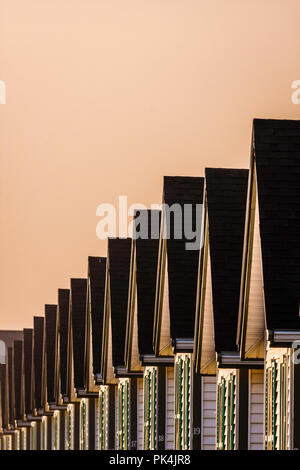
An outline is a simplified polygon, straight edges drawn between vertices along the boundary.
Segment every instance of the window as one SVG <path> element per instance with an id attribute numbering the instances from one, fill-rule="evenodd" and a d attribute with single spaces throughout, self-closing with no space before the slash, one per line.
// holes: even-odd
<path id="1" fill-rule="evenodd" d="M 108 386 L 100 386 L 99 395 L 99 450 L 105 450 L 107 447 L 107 420 L 108 398 Z"/>
<path id="2" fill-rule="evenodd" d="M 17 429 L 14 433 L 14 450 L 20 450 L 20 431 L 18 430 Z"/>
<path id="3" fill-rule="evenodd" d="M 177 354 L 175 360 L 175 448 L 179 450 L 189 450 L 190 448 L 191 404 L 191 354 Z"/>
<path id="4" fill-rule="evenodd" d="M 129 379 L 120 379 L 118 385 L 118 450 L 128 450 L 129 436 Z"/>
<path id="5" fill-rule="evenodd" d="M 47 417 L 45 416 L 42 417 L 41 430 L 41 450 L 47 450 Z"/>
<path id="6" fill-rule="evenodd" d="M 230 373 L 230 375 L 225 377 L 221 377 L 218 382 L 217 393 L 217 449 L 222 450 L 234 450 L 236 447 L 236 373 Z"/>
<path id="7" fill-rule="evenodd" d="M 74 418 L 73 413 L 73 405 L 71 404 L 69 404 L 67 408 L 66 425 L 66 450 L 73 450 L 73 422 Z"/>
<path id="8" fill-rule="evenodd" d="M 146 367 L 144 375 L 144 450 L 155 450 L 156 446 L 157 420 L 157 367 Z"/>
<path id="9" fill-rule="evenodd" d="M 7 435 L 5 438 L 5 449 L 3 450 L 12 450 L 12 437 L 11 435 Z"/>
<path id="10" fill-rule="evenodd" d="M 287 355 L 281 358 L 272 360 L 269 367 L 267 367 L 265 374 L 265 450 L 284 450 L 288 448 L 288 427 L 289 395 L 289 363 Z"/>
<path id="11" fill-rule="evenodd" d="M 37 431 L 36 422 L 33 422 L 31 426 L 31 450 L 37 450 Z"/>
<path id="12" fill-rule="evenodd" d="M 20 450 L 26 450 L 26 429 L 22 428 L 20 432 Z"/>
<path id="13" fill-rule="evenodd" d="M 59 442 L 60 424 L 59 419 L 60 417 L 59 412 L 57 409 L 55 412 L 54 410 L 53 420 L 53 424 L 52 433 L 53 431 L 52 440 L 52 446 L 53 450 L 59 450 Z"/>
<path id="14" fill-rule="evenodd" d="M 88 403 L 87 399 L 82 399 L 80 403 L 80 449 L 83 450 L 87 450 L 88 448 Z"/>

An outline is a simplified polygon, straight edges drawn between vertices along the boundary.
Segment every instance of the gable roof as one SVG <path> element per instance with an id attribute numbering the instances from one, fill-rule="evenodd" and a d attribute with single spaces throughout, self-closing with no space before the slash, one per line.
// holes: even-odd
<path id="1" fill-rule="evenodd" d="M 25 413 L 30 415 L 33 411 L 32 401 L 33 391 L 33 329 L 28 328 L 23 330 L 23 338 L 24 336 L 23 345 L 24 369 L 24 376 L 25 384 L 24 382 L 25 390 Z"/>
<path id="2" fill-rule="evenodd" d="M 227 351 L 236 351 L 236 335 L 237 327 L 242 263 L 244 232 L 246 207 L 248 180 L 248 170 L 206 168 L 205 173 L 206 198 L 208 221 L 209 245 L 211 265 L 212 297 L 213 303 L 214 328 L 215 348 L 216 352 Z"/>
<path id="3" fill-rule="evenodd" d="M 13 356 L 14 378 L 14 394 L 15 394 L 14 398 L 15 406 L 15 419 L 19 420 L 23 419 L 23 411 L 22 406 L 24 385 L 23 382 L 24 378 L 23 359 L 23 341 L 14 340 Z"/>
<path id="4" fill-rule="evenodd" d="M 63 396 L 67 393 L 67 368 L 68 346 L 68 335 L 69 313 L 70 293 L 70 289 L 58 289 L 58 300 L 59 322 L 59 333 L 60 337 L 59 346 L 59 367 L 60 389 Z"/>
<path id="5" fill-rule="evenodd" d="M 13 340 L 12 347 L 8 347 L 8 354 L 7 371 L 8 393 L 7 397 L 8 415 L 8 420 L 9 424 L 13 425 L 15 418 L 16 415 L 15 410 L 15 382 L 14 378 L 15 374 L 14 369 L 14 342 Z"/>
<path id="6" fill-rule="evenodd" d="M 91 313 L 91 323 L 92 345 L 92 357 L 93 373 L 98 375 L 101 371 L 101 358 L 102 342 L 103 320 L 104 311 L 105 293 L 106 271 L 106 257 L 89 257 L 88 259 L 88 268 L 89 298 Z"/>
<path id="7" fill-rule="evenodd" d="M 159 238 L 152 238 L 151 227 L 151 219 L 160 225 L 161 211 L 155 210 L 135 211 L 134 221 L 135 233 L 137 230 L 137 224 L 140 224 L 141 214 L 147 215 L 146 222 L 148 226 L 148 239 L 138 238 L 134 239 L 136 254 L 136 278 L 137 300 L 137 314 L 138 336 L 138 347 L 140 355 L 154 355 L 153 342 L 154 313 L 155 305 L 155 295 L 157 275 L 159 242 Z M 160 232 L 160 227 L 153 227 L 155 234 Z M 153 220 L 151 217 L 153 214 Z"/>
<path id="8" fill-rule="evenodd" d="M 0 375 L 1 397 L 1 404 L 0 402 L 1 407 L 2 427 L 3 429 L 7 428 L 9 423 L 8 408 L 8 379 L 7 368 L 8 368 L 7 364 L 0 364 Z"/>
<path id="9" fill-rule="evenodd" d="M 71 279 L 71 291 L 70 300 L 71 322 L 73 345 L 72 351 L 73 353 L 74 387 L 80 389 L 84 388 L 84 365 L 85 343 L 86 312 L 87 302 L 87 279 Z"/>
<path id="10" fill-rule="evenodd" d="M 108 242 L 108 263 L 110 286 L 110 300 L 111 322 L 112 348 L 112 359 L 113 367 L 125 366 L 124 357 L 126 327 L 127 311 L 129 288 L 129 283 L 131 252 L 131 248 L 132 238 L 125 239 L 117 238 L 113 239 L 109 237 Z"/>
<path id="11" fill-rule="evenodd" d="M 57 317 L 57 305 L 53 305 L 45 304 L 45 334 L 44 338 L 45 344 L 46 368 L 46 373 L 47 377 L 46 384 L 47 382 L 46 399 L 48 403 L 53 403 L 56 401 L 55 392 L 55 374 L 56 352 L 56 339 Z"/>
<path id="12" fill-rule="evenodd" d="M 186 226 L 183 222 L 188 222 L 189 226 L 195 230 L 196 220 L 196 205 L 203 205 L 203 194 L 204 178 L 200 177 L 164 177 L 163 202 L 169 206 L 175 204 L 179 205 L 182 210 L 183 217 L 181 223 L 177 220 L 171 218 L 166 228 L 167 232 L 167 251 L 169 294 L 170 324 L 170 336 L 173 341 L 179 338 L 192 339 L 194 336 L 194 325 L 196 301 L 197 278 L 199 254 L 199 245 L 197 249 L 189 250 L 186 249 L 186 243 L 190 241 L 185 230 Z M 182 235 L 180 239 L 176 239 L 175 229 L 182 229 Z M 190 205 L 192 209 L 190 214 L 186 205 Z"/>
<path id="13" fill-rule="evenodd" d="M 44 318 L 35 316 L 34 319 L 34 388 L 35 392 L 34 396 L 35 402 L 35 408 L 38 409 L 42 408 L 42 379 L 44 372 L 43 346 L 44 340 Z"/>
<path id="14" fill-rule="evenodd" d="M 300 284 L 300 183 L 300 121 L 288 120 L 273 120 L 255 119 L 253 123 L 253 144 L 252 155 L 254 159 L 256 172 L 262 258 L 266 320 L 268 329 L 300 329 L 299 306 L 300 292 L 299 288 Z"/>

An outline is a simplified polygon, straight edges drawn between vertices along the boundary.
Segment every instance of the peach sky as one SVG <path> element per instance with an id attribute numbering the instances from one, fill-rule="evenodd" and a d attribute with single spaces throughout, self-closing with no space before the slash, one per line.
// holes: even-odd
<path id="1" fill-rule="evenodd" d="M 96 207 L 103 202 L 116 203 L 118 195 L 128 194 L 129 201 L 149 204 L 161 201 L 163 175 L 203 175 L 205 166 L 248 168 L 252 117 L 300 118 L 300 106 L 291 103 L 291 83 L 300 77 L 300 0 L 0 0 L 0 79 L 5 81 L 7 89 L 7 104 L 0 107 L 0 329 L 31 327 L 33 315 L 43 314 L 44 303 L 56 303 L 58 287 L 69 287 L 69 277 L 86 276 L 88 255 L 106 255 L 106 243 L 96 238 Z"/>

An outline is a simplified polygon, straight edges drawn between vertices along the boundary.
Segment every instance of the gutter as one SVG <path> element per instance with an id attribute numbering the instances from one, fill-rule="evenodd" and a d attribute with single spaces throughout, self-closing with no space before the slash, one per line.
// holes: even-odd
<path id="1" fill-rule="evenodd" d="M 218 368 L 232 368 L 239 369 L 243 368 L 256 369 L 264 369 L 264 360 L 258 359 L 241 359 L 239 352 L 220 352 L 222 353 L 217 353 L 216 358 Z"/>

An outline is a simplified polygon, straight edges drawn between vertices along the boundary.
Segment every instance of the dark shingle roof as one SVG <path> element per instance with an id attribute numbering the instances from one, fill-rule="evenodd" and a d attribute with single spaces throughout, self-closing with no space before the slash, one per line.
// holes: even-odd
<path id="1" fill-rule="evenodd" d="M 271 120 L 255 119 L 253 134 L 255 158 L 256 163 L 262 255 L 265 305 L 267 325 L 268 329 L 283 328 L 300 328 L 299 308 L 300 288 L 300 151 L 300 121 L 286 120 Z"/>
<path id="2" fill-rule="evenodd" d="M 8 410 L 8 417 L 9 423 L 13 424 L 15 417 L 15 396 L 14 363 L 14 350 L 13 346 L 12 347 L 8 347 L 8 361 L 7 365 L 8 369 L 7 369 L 8 391 L 8 404 L 7 402 Z M 12 344 L 13 345 L 14 344 L 14 340 Z"/>
<path id="3" fill-rule="evenodd" d="M 248 180 L 248 170 L 237 170 L 209 168 L 205 170 L 210 251 L 213 306 L 214 320 L 215 344 L 217 352 L 226 351 L 235 351 L 240 288 L 242 263 L 244 233 Z"/>
<path id="4" fill-rule="evenodd" d="M 43 366 L 43 353 L 44 331 L 44 318 L 35 316 L 34 319 L 34 380 L 35 386 L 34 384 L 35 396 L 35 408 L 40 409 L 42 406 L 42 388 Z"/>
<path id="5" fill-rule="evenodd" d="M 14 341 L 13 358 L 14 372 L 15 394 L 15 419 L 23 419 L 22 412 L 22 394 L 23 386 L 22 382 L 24 377 L 23 376 L 23 341 Z"/>
<path id="6" fill-rule="evenodd" d="M 55 372 L 56 350 L 56 345 L 57 309 L 57 305 L 45 305 L 45 337 L 46 345 L 45 350 L 46 356 L 47 378 L 47 400 L 49 404 L 55 402 Z"/>
<path id="7" fill-rule="evenodd" d="M 93 373 L 95 374 L 100 373 L 101 360 L 102 338 L 103 321 L 105 292 L 106 272 L 106 258 L 102 257 L 88 257 L 88 264 L 89 291 L 91 311 L 92 333 L 93 368 Z"/>
<path id="8" fill-rule="evenodd" d="M 155 296 L 157 274 L 159 238 L 152 239 L 151 226 L 151 215 L 156 223 L 157 227 L 154 227 L 154 232 L 153 236 L 159 235 L 160 218 L 161 212 L 157 210 L 144 210 L 135 212 L 135 227 L 138 231 L 144 229 L 137 226 L 146 223 L 148 227 L 148 239 L 137 238 L 135 242 L 136 248 L 136 272 L 137 294 L 137 311 L 138 333 L 138 346 L 140 355 L 153 354 L 153 335 Z M 143 217 L 146 216 L 145 223 Z"/>
<path id="9" fill-rule="evenodd" d="M 114 367 L 126 365 L 124 363 L 125 338 L 126 332 L 127 306 L 128 302 L 130 265 L 131 251 L 131 246 L 132 240 L 129 238 L 125 239 L 117 238 L 108 240 L 108 251 L 109 261 L 110 283 L 111 311 L 112 349 L 112 359 Z"/>
<path id="10" fill-rule="evenodd" d="M 8 424 L 8 394 L 7 373 L 7 364 L 0 364 L 0 370 L 1 392 L 1 404 L 2 424 L 2 428 L 6 428 Z"/>
<path id="11" fill-rule="evenodd" d="M 24 365 L 25 389 L 25 413 L 31 413 L 32 411 L 32 368 L 33 360 L 32 362 L 33 348 L 33 329 L 23 329 L 23 335 L 24 339 L 23 344 Z"/>
<path id="12" fill-rule="evenodd" d="M 58 292 L 59 323 L 60 341 L 60 373 L 61 393 L 64 395 L 66 392 L 67 368 L 68 341 L 68 329 L 69 313 L 70 291 L 69 289 L 59 289 Z"/>
<path id="13" fill-rule="evenodd" d="M 74 384 L 75 388 L 84 388 L 84 375 L 85 341 L 87 294 L 87 279 L 71 279 L 71 305 L 72 325 L 73 343 L 74 377 Z"/>
<path id="14" fill-rule="evenodd" d="M 188 241 L 184 234 L 184 220 L 188 221 L 189 225 L 195 230 L 196 216 L 196 204 L 199 205 L 203 204 L 203 192 L 204 178 L 200 177 L 164 177 L 164 192 L 163 196 L 164 202 L 170 206 L 174 204 L 178 204 L 184 212 L 181 225 L 176 219 L 175 225 L 172 217 L 166 234 L 170 237 L 167 241 L 167 251 L 169 290 L 170 320 L 170 333 L 173 340 L 177 338 L 194 338 L 194 325 L 196 302 L 196 294 L 199 253 L 199 247 L 194 250 L 186 250 L 186 242 Z M 180 225 L 182 230 L 182 238 L 176 239 L 174 235 L 174 228 L 180 228 Z M 190 214 L 188 208 L 184 207 L 185 203 L 191 205 L 192 209 Z"/>

